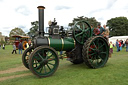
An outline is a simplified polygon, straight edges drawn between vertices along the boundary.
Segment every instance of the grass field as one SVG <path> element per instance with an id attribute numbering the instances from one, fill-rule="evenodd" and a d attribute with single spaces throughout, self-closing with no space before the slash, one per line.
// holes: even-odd
<path id="1" fill-rule="evenodd" d="M 8 45 L 5 50 L 1 49 L 0 50 L 0 79 L 5 79 L 0 81 L 0 85 L 128 85 L 128 52 L 125 52 L 125 48 L 120 52 L 116 52 L 116 50 L 114 47 L 114 52 L 112 56 L 112 58 L 110 58 L 105 66 L 105 67 L 97 69 L 91 69 L 87 67 L 83 62 L 83 64 L 75 65 L 64 59 L 65 60 L 60 60 L 60 63 L 58 68 L 54 75 L 51 76 L 46 78 L 38 78 L 34 75 L 28 70 L 27 69 L 23 69 L 24 67 L 21 60 L 21 54 L 11 54 L 12 48 L 12 46 Z M 11 72 L 6 72 L 6 71 L 10 71 Z M 12 69 L 13 71 L 10 70 Z M 16 68 L 18 69 L 15 69 Z M 18 71 L 15 71 L 16 70 Z"/>

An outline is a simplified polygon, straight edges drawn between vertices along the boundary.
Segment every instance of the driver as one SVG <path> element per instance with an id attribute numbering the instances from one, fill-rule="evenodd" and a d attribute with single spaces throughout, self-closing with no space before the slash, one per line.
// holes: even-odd
<path id="1" fill-rule="evenodd" d="M 105 31 L 105 30 L 102 26 L 101 28 L 101 23 L 99 23 L 98 22 L 97 27 L 95 30 L 95 35 L 103 35 Z"/>

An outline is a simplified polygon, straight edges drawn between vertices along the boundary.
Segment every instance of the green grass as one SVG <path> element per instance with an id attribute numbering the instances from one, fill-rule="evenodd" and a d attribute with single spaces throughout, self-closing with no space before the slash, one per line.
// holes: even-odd
<path id="1" fill-rule="evenodd" d="M 3 81 L 0 82 L 0 85 L 128 85 L 128 52 L 125 52 L 125 48 L 120 52 L 116 52 L 116 50 L 114 47 L 114 53 L 112 54 L 112 58 L 110 58 L 105 66 L 105 67 L 97 69 L 91 69 L 87 67 L 83 62 L 83 64 L 75 65 L 64 59 L 65 60 L 60 60 L 60 63 L 57 71 L 52 76 L 45 78 L 38 78 L 34 75 L 27 76 L 18 78 L 10 79 Z M 13 54 L 12 56 L 11 52 L 12 50 L 11 46 L 6 46 L 6 51 L 0 50 L 0 70 L 5 70 L 9 68 L 16 67 L 20 65 L 20 66 L 22 65 L 21 56 L 22 55 L 16 54 L 18 55 Z M 14 75 L 29 73 L 31 73 L 29 70 L 28 71 L 18 72 L 7 74 L 1 74 L 0 76 L 2 77 Z"/>
<path id="2" fill-rule="evenodd" d="M 0 50 L 0 71 L 3 70 L 7 70 L 5 69 L 16 67 L 20 65 L 22 65 L 21 56 L 23 55 L 20 54 L 11 54 L 13 49 L 11 45 L 7 45 L 9 46 L 6 46 L 5 50 L 1 49 Z M 18 49 L 17 52 L 18 53 Z"/>

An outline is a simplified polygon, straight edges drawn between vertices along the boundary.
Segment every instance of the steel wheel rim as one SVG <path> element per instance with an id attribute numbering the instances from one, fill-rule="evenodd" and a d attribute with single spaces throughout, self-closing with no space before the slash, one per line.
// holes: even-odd
<path id="1" fill-rule="evenodd" d="M 105 63 L 107 62 L 109 54 L 109 48 L 105 40 L 99 37 L 100 38 L 96 38 L 93 40 L 92 41 L 89 46 L 88 51 L 88 56 L 87 57 L 89 61 L 94 68 L 98 68 L 104 66 Z"/>
<path id="2" fill-rule="evenodd" d="M 32 68 L 35 73 L 36 74 L 40 77 L 46 77 L 52 75 L 56 70 L 59 64 L 59 60 L 57 54 L 51 49 L 47 48 L 44 48 L 37 50 L 33 56 L 32 59 L 31 63 L 32 61 Z"/>

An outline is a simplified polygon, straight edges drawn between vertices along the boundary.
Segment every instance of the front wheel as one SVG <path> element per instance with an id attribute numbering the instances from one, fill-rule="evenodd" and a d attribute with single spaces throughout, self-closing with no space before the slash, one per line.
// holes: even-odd
<path id="1" fill-rule="evenodd" d="M 54 73 L 57 69 L 59 65 L 59 60 L 58 56 L 56 52 L 53 48 L 46 46 L 42 46 L 38 47 L 32 52 L 30 56 L 31 56 L 29 60 L 29 65 L 30 71 L 34 74 L 39 77 L 47 77 L 53 75 L 51 74 L 55 74 Z"/>

